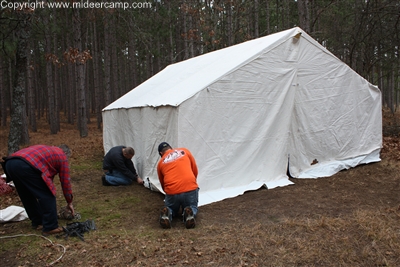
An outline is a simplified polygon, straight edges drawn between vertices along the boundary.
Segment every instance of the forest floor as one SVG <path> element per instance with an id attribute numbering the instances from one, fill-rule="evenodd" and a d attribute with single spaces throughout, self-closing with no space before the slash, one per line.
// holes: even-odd
<path id="1" fill-rule="evenodd" d="M 32 230 L 28 221 L 0 224 L 0 266 L 7 266 L 104 266 L 344 266 L 400 266 L 400 163 L 400 137 L 394 134 L 393 124 L 400 116 L 397 112 L 396 118 L 386 111 L 383 119 L 385 127 L 393 135 L 385 135 L 380 162 L 361 166 L 340 172 L 328 178 L 312 179 L 291 179 L 294 185 L 268 190 L 264 189 L 248 192 L 240 196 L 200 207 L 196 227 L 188 230 L 178 219 L 174 221 L 171 229 L 161 229 L 158 222 L 159 211 L 163 203 L 163 195 L 149 190 L 136 184 L 123 187 L 104 187 L 101 183 L 101 167 L 103 154 L 102 133 L 93 123 L 89 124 L 89 136 L 81 139 L 75 127 L 62 122 L 61 131 L 56 135 L 49 135 L 49 128 L 43 120 L 39 122 L 38 132 L 30 134 L 31 145 L 40 143 L 51 145 L 67 144 L 74 150 L 70 161 L 76 211 L 82 215 L 81 222 L 89 219 L 95 222 L 97 229 L 86 233 L 83 241 L 76 237 L 60 238 L 53 236 L 48 239 L 41 237 L 40 231 Z M 15 191 L 0 197 L 0 210 L 12 205 L 22 206 Z M 6 155 L 8 127 L 0 127 L 0 155 Z M 58 183 L 58 207 L 66 206 Z M 71 221 L 59 220 L 60 225 L 64 226 Z"/>

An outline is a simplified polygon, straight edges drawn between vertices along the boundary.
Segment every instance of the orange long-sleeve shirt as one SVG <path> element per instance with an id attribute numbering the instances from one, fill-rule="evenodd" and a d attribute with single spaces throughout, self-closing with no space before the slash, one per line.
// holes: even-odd
<path id="1" fill-rule="evenodd" d="M 185 148 L 177 148 L 175 149 L 171 149 L 166 151 L 158 163 L 157 169 L 159 180 L 163 189 L 166 194 L 171 195 L 178 194 L 194 190 L 198 188 L 197 179 L 198 171 L 197 166 L 195 160 L 193 156 L 189 150 Z"/>

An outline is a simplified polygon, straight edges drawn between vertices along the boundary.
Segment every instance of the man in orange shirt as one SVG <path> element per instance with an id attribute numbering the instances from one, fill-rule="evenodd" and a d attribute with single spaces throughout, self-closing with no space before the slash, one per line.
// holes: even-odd
<path id="1" fill-rule="evenodd" d="M 176 216 L 181 208 L 183 209 L 183 220 L 187 229 L 195 227 L 195 220 L 198 210 L 198 194 L 199 188 L 197 182 L 198 169 L 194 157 L 188 149 L 184 148 L 179 148 L 173 149 L 167 142 L 163 142 L 158 146 L 158 151 L 161 157 L 160 161 L 158 162 L 157 169 L 159 180 L 165 193 L 165 207 L 161 209 L 160 224 L 163 228 L 171 228 L 171 224 L 172 218 Z"/>

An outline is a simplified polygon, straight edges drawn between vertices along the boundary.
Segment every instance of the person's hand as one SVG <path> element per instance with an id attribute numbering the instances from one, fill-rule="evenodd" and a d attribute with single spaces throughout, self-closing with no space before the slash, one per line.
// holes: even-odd
<path id="1" fill-rule="evenodd" d="M 137 183 L 143 185 L 141 184 L 145 184 L 144 183 L 143 179 L 138 176 L 137 179 Z"/>
<path id="2" fill-rule="evenodd" d="M 75 217 L 75 213 L 74 208 L 72 202 L 67 204 L 67 209 L 70 210 L 70 211 L 73 217 L 74 215 Z"/>

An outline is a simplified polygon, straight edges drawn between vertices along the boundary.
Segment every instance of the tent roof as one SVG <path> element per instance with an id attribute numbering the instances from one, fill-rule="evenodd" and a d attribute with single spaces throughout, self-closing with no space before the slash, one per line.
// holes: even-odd
<path id="1" fill-rule="evenodd" d="M 108 110 L 126 108 L 151 106 L 155 107 L 168 105 L 173 106 L 177 106 L 214 82 L 224 75 L 233 71 L 245 64 L 251 61 L 264 51 L 272 48 L 297 34 L 303 31 L 297 27 L 291 29 L 249 41 L 199 56 L 177 63 L 168 66 L 150 79 L 149 79 L 103 109 L 103 111 Z"/>

